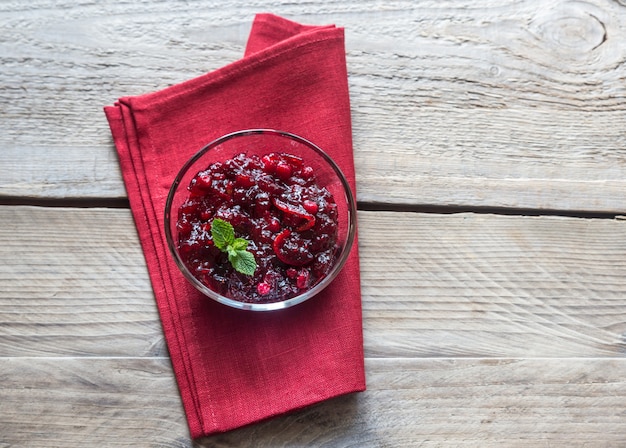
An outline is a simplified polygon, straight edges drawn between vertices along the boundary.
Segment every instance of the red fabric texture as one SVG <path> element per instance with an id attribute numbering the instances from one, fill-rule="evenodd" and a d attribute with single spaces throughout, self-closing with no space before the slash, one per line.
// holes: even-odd
<path id="1" fill-rule="evenodd" d="M 289 309 L 269 312 L 256 312 L 233 309 L 204 297 L 191 286 L 178 270 L 167 248 L 163 227 L 164 206 L 171 183 L 186 160 L 208 142 L 226 133 L 247 128 L 274 128 L 298 134 L 318 144 L 334 158 L 355 191 L 350 112 L 343 29 L 332 26 L 306 26 L 269 14 L 260 14 L 255 17 L 244 58 L 212 72 L 154 93 L 120 99 L 105 110 L 117 150 L 131 208 L 144 252 L 176 378 L 193 438 L 229 430 L 306 406 L 333 397 L 365 389 L 358 248 L 356 242 L 344 268 L 335 281 L 317 297 Z"/>

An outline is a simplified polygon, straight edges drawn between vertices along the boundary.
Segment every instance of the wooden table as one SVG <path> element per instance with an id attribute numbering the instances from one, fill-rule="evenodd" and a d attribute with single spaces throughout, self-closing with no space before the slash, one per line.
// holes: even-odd
<path id="1" fill-rule="evenodd" d="M 626 162 L 626 4 L 623 0 L 551 1 L 458 0 L 281 2 L 276 0 L 95 2 L 38 0 L 0 4 L 0 447 L 278 447 L 282 446 L 377 447 L 626 446 Z M 153 91 L 222 66 L 241 57 L 254 13 L 269 11 L 303 23 L 335 23 L 346 28 L 358 190 L 367 392 L 318 404 L 297 413 L 196 442 L 190 440 L 145 265 L 102 107 L 119 97 Z"/>

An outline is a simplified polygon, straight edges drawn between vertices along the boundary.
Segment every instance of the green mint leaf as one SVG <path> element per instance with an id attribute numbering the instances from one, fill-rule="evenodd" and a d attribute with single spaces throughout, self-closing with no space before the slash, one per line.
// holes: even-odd
<path id="1" fill-rule="evenodd" d="M 257 266 L 253 253 L 243 250 L 236 251 L 236 255 L 232 260 L 229 254 L 229 260 L 235 269 L 239 272 L 245 275 L 253 276 Z"/>
<path id="2" fill-rule="evenodd" d="M 230 223 L 216 217 L 212 222 L 211 227 L 211 232 L 214 243 L 217 248 L 223 251 L 226 251 L 228 246 L 232 244 L 235 239 L 233 226 Z"/>
<path id="3" fill-rule="evenodd" d="M 231 243 L 231 247 L 235 250 L 245 250 L 247 247 L 249 243 L 248 241 L 242 238 L 237 238 Z"/>
<path id="4" fill-rule="evenodd" d="M 248 246 L 249 242 L 243 238 L 235 238 L 234 229 L 230 223 L 216 217 L 212 222 L 211 227 L 211 233 L 215 246 L 223 252 L 228 253 L 228 258 L 234 269 L 243 274 L 248 275 L 253 275 L 256 269 L 256 262 L 253 254 L 245 250 Z"/>
<path id="5" fill-rule="evenodd" d="M 230 260 L 231 264 L 233 264 L 233 260 L 238 256 L 237 251 L 236 249 L 235 249 L 230 245 L 229 244 L 224 252 L 228 253 L 229 262 Z"/>

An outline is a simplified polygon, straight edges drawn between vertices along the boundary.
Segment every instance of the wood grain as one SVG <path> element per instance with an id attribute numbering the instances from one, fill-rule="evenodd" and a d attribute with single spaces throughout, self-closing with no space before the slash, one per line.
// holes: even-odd
<path id="1" fill-rule="evenodd" d="M 164 447 L 191 446 L 181 401 L 168 358 L 133 359 L 129 358 L 110 359 L 84 358 L 20 358 L 0 358 L 0 398 L 2 402 L 2 412 L 0 416 L 0 447 L 26 446 L 53 447 L 117 446 L 121 447 L 140 446 Z"/>
<path id="2" fill-rule="evenodd" d="M 551 217 L 532 217 L 465 214 L 451 215 L 409 214 L 374 212 L 360 214 L 359 226 L 366 343 L 369 356 L 489 356 L 552 357 L 575 356 L 625 356 L 626 346 L 626 221 Z M 405 250 L 390 250 L 389 237 Z"/>
<path id="3" fill-rule="evenodd" d="M 447 215 L 383 212 L 359 212 L 359 223 L 366 356 L 383 358 L 460 356 L 465 357 L 624 357 L 626 351 L 626 221 L 548 217 L 519 217 L 469 214 Z M 0 265 L 0 356 L 158 356 L 166 353 L 154 299 L 130 211 L 122 209 L 78 209 L 0 206 L 0 259 L 14 261 Z M 389 250 L 391 237 L 404 250 Z"/>
<path id="4" fill-rule="evenodd" d="M 626 427 L 626 220 L 521 215 L 549 210 L 564 215 L 626 215 L 626 8 L 625 0 L 536 1 L 398 0 L 292 1 L 140 0 L 129 2 L 95 2 L 79 0 L 0 1 L 0 204 L 78 205 L 90 208 L 0 206 L 0 448 L 19 447 L 74 448 L 89 446 L 174 448 L 279 447 L 625 447 Z M 323 402 L 291 414 L 198 441 L 191 441 L 131 211 L 97 206 L 125 204 L 126 193 L 102 107 L 123 96 L 158 90 L 223 66 L 241 57 L 254 15 L 265 10 L 311 25 L 334 23 L 345 28 L 359 202 L 359 234 L 367 392 Z M 510 216 L 469 213 L 446 214 L 372 211 L 381 209 L 453 211 L 507 208 Z"/>
<path id="5" fill-rule="evenodd" d="M 381 3 L 377 1 L 311 2 L 306 4 L 269 0 L 257 2 L 171 1 L 105 4 L 42 0 L 35 3 L 5 3 L 0 6 L 0 101 L 4 106 L 0 111 L 0 162 L 5 169 L 0 179 L 0 198 L 124 198 L 125 192 L 102 108 L 119 97 L 157 90 L 222 66 L 241 57 L 252 18 L 258 11 L 272 11 L 298 21 L 321 24 L 333 22 L 346 28 L 359 201 L 380 204 L 442 205 L 547 209 L 619 213 L 626 211 L 626 107 L 626 46 L 626 7 L 623 2 L 603 0 L 537 2 L 531 1 L 489 0 L 478 5 L 460 0 Z"/>
<path id="6" fill-rule="evenodd" d="M 498 359 L 367 359 L 368 390 L 360 394 L 340 397 L 285 416 L 192 443 L 189 438 L 177 390 L 167 358 L 118 359 L 70 358 L 61 359 L 5 358 L 0 361 L 0 399 L 2 406 L 0 421 L 0 446 L 38 446 L 67 448 L 91 446 L 108 447 L 274 447 L 353 447 L 446 446 L 467 447 L 586 446 L 619 447 L 626 438 L 626 416 L 623 405 L 626 398 L 625 359 L 548 359 L 536 360 Z"/>
<path id="7" fill-rule="evenodd" d="M 5 207 L 0 208 L 1 238 L 0 258 L 6 261 L 0 264 L 0 356 L 62 356 L 66 355 L 111 356 L 154 356 L 167 354 L 144 258 L 129 210 Z"/>

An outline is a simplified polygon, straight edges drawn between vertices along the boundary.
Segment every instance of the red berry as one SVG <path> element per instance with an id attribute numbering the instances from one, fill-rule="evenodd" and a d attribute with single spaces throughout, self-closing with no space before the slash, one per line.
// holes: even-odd
<path id="1" fill-rule="evenodd" d="M 280 178 L 281 180 L 285 181 L 291 177 L 292 173 L 292 166 L 286 162 L 285 162 L 280 161 L 277 165 L 275 171 L 276 176 Z"/>
<path id="2" fill-rule="evenodd" d="M 254 213 L 256 217 L 263 217 L 269 212 L 270 208 L 270 204 L 269 200 L 261 200 L 257 201 L 254 207 Z"/>
<path id="3" fill-rule="evenodd" d="M 300 235 L 291 233 L 290 229 L 285 229 L 275 237 L 273 244 L 273 250 L 278 259 L 284 263 L 291 266 L 303 266 L 313 261 L 314 256 L 310 251 L 305 242 Z"/>
<path id="4" fill-rule="evenodd" d="M 272 232 L 277 233 L 281 230 L 281 225 L 280 221 L 276 218 L 272 218 L 267 228 Z"/>
<path id="5" fill-rule="evenodd" d="M 255 184 L 254 183 L 250 175 L 248 174 L 243 174 L 239 173 L 241 174 L 237 174 L 236 178 L 235 185 L 239 187 L 248 188 Z"/>
<path id="6" fill-rule="evenodd" d="M 212 181 L 213 179 L 210 173 L 206 171 L 197 174 L 195 178 L 190 182 L 189 189 L 191 193 L 196 195 L 200 195 L 210 190 L 212 186 Z"/>
<path id="7" fill-rule="evenodd" d="M 303 269 L 298 272 L 298 275 L 296 281 L 296 285 L 299 289 L 303 289 L 307 287 L 309 282 L 310 274 L 308 270 L 307 269 Z"/>
<path id="8" fill-rule="evenodd" d="M 278 163 L 278 158 L 277 154 L 273 153 L 265 155 L 264 155 L 261 160 L 263 163 L 263 170 L 267 173 L 272 174 L 275 170 Z"/>
<path id="9" fill-rule="evenodd" d="M 302 167 L 303 163 L 303 159 L 300 157 L 295 155 L 284 153 L 282 156 L 283 160 L 290 164 L 293 168 L 298 168 Z"/>
<path id="10" fill-rule="evenodd" d="M 315 215 L 316 214 L 318 210 L 318 206 L 316 202 L 307 199 L 303 201 L 303 208 L 309 213 L 313 215 Z"/>
<path id="11" fill-rule="evenodd" d="M 234 187 L 234 183 L 230 180 L 225 182 L 225 192 L 230 196 L 232 195 Z"/>
<path id="12" fill-rule="evenodd" d="M 283 201 L 275 197 L 273 200 L 274 205 L 280 210 L 285 213 L 287 218 L 297 218 L 304 221 L 303 223 L 296 227 L 296 230 L 301 232 L 307 230 L 311 228 L 315 225 L 315 217 L 307 212 L 303 207 L 293 205 Z"/>
<path id="13" fill-rule="evenodd" d="M 271 291 L 271 287 L 268 283 L 264 282 L 262 282 L 257 285 L 257 291 L 259 295 L 267 295 Z"/>
<path id="14" fill-rule="evenodd" d="M 301 177 L 306 180 L 312 179 L 314 172 L 313 168 L 309 166 L 306 166 L 301 169 Z"/>
<path id="15" fill-rule="evenodd" d="M 177 228 L 182 238 L 182 236 L 186 237 L 190 234 L 193 229 L 193 224 L 187 221 L 178 221 L 177 224 Z"/>

